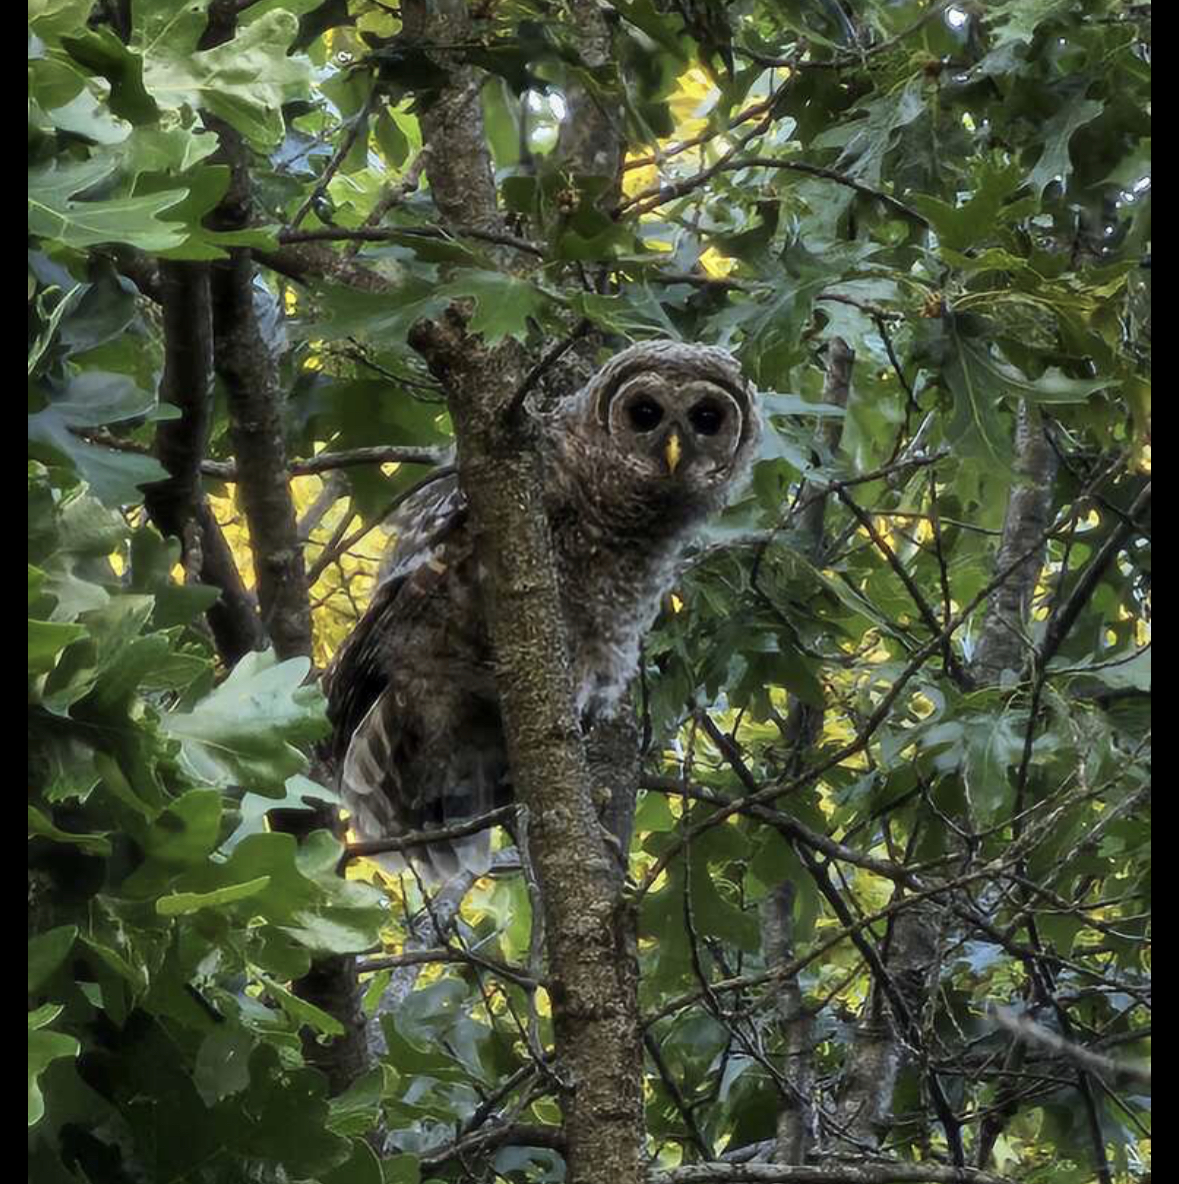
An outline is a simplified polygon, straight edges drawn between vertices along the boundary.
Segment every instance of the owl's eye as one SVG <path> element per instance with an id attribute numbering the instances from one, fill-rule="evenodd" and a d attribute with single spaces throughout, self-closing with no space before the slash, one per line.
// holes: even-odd
<path id="1" fill-rule="evenodd" d="M 711 436 L 719 432 L 724 422 L 725 414 L 723 408 L 717 404 L 709 401 L 701 401 L 693 406 L 688 414 L 688 419 L 695 431 L 704 436 Z"/>
<path id="2" fill-rule="evenodd" d="M 657 402 L 650 398 L 640 398 L 631 403 L 627 409 L 627 413 L 633 427 L 640 432 L 647 432 L 657 427 L 662 420 L 664 414 L 663 409 Z"/>

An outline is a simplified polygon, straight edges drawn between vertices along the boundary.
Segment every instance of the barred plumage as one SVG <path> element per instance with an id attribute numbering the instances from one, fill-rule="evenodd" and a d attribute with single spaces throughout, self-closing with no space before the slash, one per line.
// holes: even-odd
<path id="1" fill-rule="evenodd" d="M 613 712 L 637 669 L 640 640 L 650 627 L 687 545 L 702 522 L 722 506 L 755 453 L 761 425 L 752 389 L 727 351 L 673 342 L 638 344 L 618 353 L 579 392 L 543 421 L 545 492 L 579 708 L 585 720 Z M 478 567 L 463 494 L 454 475 L 427 485 L 397 516 L 397 544 L 371 606 L 332 664 L 326 680 L 342 794 L 359 838 L 373 839 L 448 826 L 509 800 L 508 769 L 489 641 L 480 600 Z M 485 833 L 431 845 L 413 858 L 428 881 L 446 881 L 462 867 L 481 873 L 490 864 L 489 836 Z M 399 856 L 381 858 L 389 871 L 405 866 Z"/>

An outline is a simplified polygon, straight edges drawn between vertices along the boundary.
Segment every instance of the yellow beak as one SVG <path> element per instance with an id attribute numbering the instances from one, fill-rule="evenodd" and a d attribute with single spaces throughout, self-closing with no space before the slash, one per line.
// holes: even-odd
<path id="1" fill-rule="evenodd" d="M 665 447 L 665 457 L 669 475 L 673 475 L 682 457 L 682 444 L 678 433 L 674 429 L 668 436 Z"/>

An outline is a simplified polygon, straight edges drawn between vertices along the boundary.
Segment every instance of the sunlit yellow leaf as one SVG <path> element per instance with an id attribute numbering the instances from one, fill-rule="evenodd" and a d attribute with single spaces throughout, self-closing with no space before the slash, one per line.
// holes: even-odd
<path id="1" fill-rule="evenodd" d="M 699 258 L 700 265 L 707 274 L 715 278 L 723 278 L 729 275 L 736 266 L 737 261 L 724 255 L 714 247 L 709 247 Z"/>

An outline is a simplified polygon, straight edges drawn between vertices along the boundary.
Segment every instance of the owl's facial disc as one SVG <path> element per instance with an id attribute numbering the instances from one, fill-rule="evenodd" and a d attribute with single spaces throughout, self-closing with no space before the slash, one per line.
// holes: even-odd
<path id="1" fill-rule="evenodd" d="M 698 381 L 672 382 L 656 374 L 638 375 L 618 389 L 610 409 L 610 430 L 621 448 L 644 463 L 653 479 L 691 484 L 722 479 L 732 459 L 739 440 L 741 425 L 741 410 L 731 395 L 716 384 Z"/>

